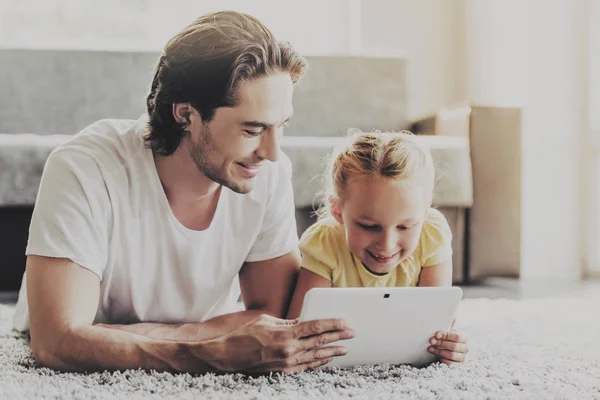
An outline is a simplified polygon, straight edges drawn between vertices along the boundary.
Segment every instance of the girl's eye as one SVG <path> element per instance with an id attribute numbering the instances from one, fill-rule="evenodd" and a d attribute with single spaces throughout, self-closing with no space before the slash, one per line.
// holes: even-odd
<path id="1" fill-rule="evenodd" d="M 374 231 L 378 229 L 378 225 L 369 225 L 358 223 L 356 224 L 362 229 L 368 231 Z"/>
<path id="2" fill-rule="evenodd" d="M 248 134 L 249 136 L 256 137 L 261 135 L 262 133 L 262 129 L 261 131 L 257 131 L 245 130 L 244 132 Z"/>
<path id="3" fill-rule="evenodd" d="M 397 228 L 402 231 L 410 230 L 413 227 L 411 226 L 406 226 L 402 225 Z"/>

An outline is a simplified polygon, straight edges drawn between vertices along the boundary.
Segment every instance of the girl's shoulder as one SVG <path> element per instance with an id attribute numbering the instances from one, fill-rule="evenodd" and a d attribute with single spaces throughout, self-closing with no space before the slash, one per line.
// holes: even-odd
<path id="1" fill-rule="evenodd" d="M 449 224 L 445 216 L 438 210 L 434 208 L 429 208 L 424 221 L 421 233 L 418 247 L 420 254 L 419 254 L 422 261 L 422 265 L 429 265 L 433 258 L 440 258 L 435 256 L 441 256 L 448 257 L 452 252 L 451 248 L 452 234 Z"/>
<path id="2" fill-rule="evenodd" d="M 299 248 L 302 254 L 308 254 L 320 257 L 326 254 L 333 256 L 342 252 L 347 248 L 343 226 L 336 221 L 333 217 L 323 217 L 307 229 L 301 236 L 299 244 Z"/>
<path id="3" fill-rule="evenodd" d="M 333 279 L 333 271 L 337 269 L 340 264 L 340 258 L 344 254 L 348 253 L 343 227 L 333 218 L 323 218 L 318 221 L 307 229 L 302 235 L 300 240 L 299 247 L 302 257 L 302 267 L 329 279 Z"/>
<path id="4" fill-rule="evenodd" d="M 429 230 L 450 230 L 448 222 L 445 216 L 436 208 L 430 207 L 427 211 L 425 218 L 423 229 L 427 228 Z"/>
<path id="5" fill-rule="evenodd" d="M 343 226 L 336 221 L 333 217 L 325 217 L 320 219 L 308 228 L 306 230 L 301 236 L 300 241 L 300 248 L 308 246 L 317 246 L 322 248 L 327 251 L 326 247 L 330 247 L 332 251 L 339 246 L 340 239 L 345 239 Z"/>

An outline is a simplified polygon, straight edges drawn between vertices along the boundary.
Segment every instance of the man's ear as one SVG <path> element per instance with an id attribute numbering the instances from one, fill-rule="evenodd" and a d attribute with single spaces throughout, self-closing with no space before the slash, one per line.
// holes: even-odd
<path id="1" fill-rule="evenodd" d="M 331 197 L 329 198 L 330 210 L 332 215 L 339 223 L 343 225 L 344 224 L 341 212 L 341 208 L 339 202 L 335 199 Z"/>
<path id="2" fill-rule="evenodd" d="M 184 123 L 190 125 L 191 121 L 190 117 L 194 109 L 189 103 L 177 103 L 172 105 L 173 116 L 176 122 L 180 123 Z"/>

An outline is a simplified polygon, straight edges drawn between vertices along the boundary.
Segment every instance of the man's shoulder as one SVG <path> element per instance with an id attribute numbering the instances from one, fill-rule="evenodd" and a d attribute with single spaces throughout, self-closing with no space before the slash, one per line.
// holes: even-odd
<path id="1" fill-rule="evenodd" d="M 141 139 L 141 137 L 146 128 L 146 121 L 143 117 L 137 120 L 131 119 L 101 119 L 87 126 L 73 136 L 65 145 L 86 145 L 89 147 L 100 146 L 109 142 L 119 143 L 137 136 Z"/>
<path id="2" fill-rule="evenodd" d="M 100 165 L 104 164 L 111 165 L 123 165 L 122 161 L 130 159 L 131 154 L 138 152 L 144 148 L 143 135 L 146 125 L 143 117 L 137 120 L 129 119 L 105 119 L 99 120 L 87 126 L 67 140 L 54 150 L 50 157 L 61 157 L 71 154 L 78 154 L 92 159 Z"/>

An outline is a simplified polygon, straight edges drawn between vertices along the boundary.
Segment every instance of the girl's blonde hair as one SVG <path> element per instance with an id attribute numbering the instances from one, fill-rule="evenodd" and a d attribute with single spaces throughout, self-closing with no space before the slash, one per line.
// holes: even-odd
<path id="1" fill-rule="evenodd" d="M 321 218 L 330 214 L 330 204 L 331 200 L 339 202 L 344 199 L 349 182 L 358 180 L 374 178 L 385 178 L 403 181 L 409 181 L 426 186 L 433 194 L 434 178 L 435 172 L 432 157 L 428 147 L 416 139 L 415 135 L 408 131 L 394 132 L 371 132 L 367 133 L 353 129 L 348 133 L 346 142 L 340 147 L 335 150 L 328 161 L 325 177 L 325 191 L 322 205 L 316 214 Z"/>

